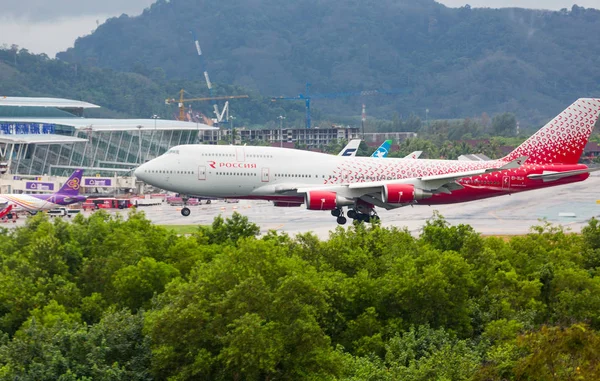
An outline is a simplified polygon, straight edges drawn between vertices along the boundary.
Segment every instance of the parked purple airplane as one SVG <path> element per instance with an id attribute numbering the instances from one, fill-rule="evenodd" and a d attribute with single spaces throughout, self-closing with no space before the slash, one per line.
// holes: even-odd
<path id="1" fill-rule="evenodd" d="M 73 173 L 61 188 L 57 192 L 50 194 L 0 194 L 0 206 L 4 205 L 5 207 L 12 206 L 11 212 L 26 211 L 35 215 L 38 211 L 54 209 L 55 208 L 85 201 L 87 197 L 79 194 L 82 182 L 83 169 L 76 169 Z"/>

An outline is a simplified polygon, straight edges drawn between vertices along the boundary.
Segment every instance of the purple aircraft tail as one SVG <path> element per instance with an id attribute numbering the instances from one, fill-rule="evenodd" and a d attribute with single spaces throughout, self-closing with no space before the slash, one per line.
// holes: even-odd
<path id="1" fill-rule="evenodd" d="M 81 187 L 83 169 L 76 169 L 73 173 L 69 178 L 59 190 L 57 194 L 61 195 L 70 196 L 74 196 L 78 195 Z"/>

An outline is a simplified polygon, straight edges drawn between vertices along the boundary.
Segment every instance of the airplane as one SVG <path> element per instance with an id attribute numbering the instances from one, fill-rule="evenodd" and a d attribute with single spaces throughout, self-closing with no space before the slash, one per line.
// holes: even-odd
<path id="1" fill-rule="evenodd" d="M 352 139 L 338 154 L 338 156 L 348 156 L 355 157 L 357 152 L 361 141 L 360 139 Z M 379 158 L 387 157 L 392 144 L 392 140 L 386 140 L 376 149 L 370 157 Z M 418 158 L 422 153 L 422 151 L 415 151 L 405 157 L 406 158 L 418 159 Z"/>
<path id="2" fill-rule="evenodd" d="M 361 141 L 360 139 L 352 139 L 338 154 L 338 156 L 348 156 L 355 157 L 357 152 Z M 370 157 L 379 158 L 387 157 L 392 144 L 392 140 L 386 140 L 376 149 Z M 421 155 L 422 151 L 416 151 L 405 157 L 408 158 L 417 159 Z"/>
<path id="3" fill-rule="evenodd" d="M 359 139 L 354 139 L 349 141 L 347 145 L 338 153 L 338 156 L 355 156 L 358 150 L 361 140 Z"/>
<path id="4" fill-rule="evenodd" d="M 392 144 L 392 140 L 385 140 L 371 156 L 371 157 L 378 158 L 383 158 L 387 157 L 388 154 Z M 415 151 L 404 157 L 404 159 L 418 159 L 422 153 L 424 151 Z"/>
<path id="5" fill-rule="evenodd" d="M 171 148 L 164 154 L 141 165 L 134 172 L 137 178 L 159 188 L 184 194 L 196 194 L 226 198 L 271 200 L 277 207 L 305 206 L 310 210 L 329 210 L 339 224 L 347 223 L 343 208 L 348 208 L 346 215 L 352 219 L 366 222 L 378 218 L 375 208 L 393 209 L 413 205 L 431 205 L 466 202 L 586 180 L 596 168 L 590 168 L 578 162 L 600 112 L 600 99 L 580 98 L 508 155 L 498 160 L 482 161 L 390 159 L 383 160 L 369 157 L 351 157 L 335 156 L 314 152 L 274 147 L 182 145 Z M 189 216 L 191 210 L 186 207 L 181 209 L 182 216 Z"/>
<path id="6" fill-rule="evenodd" d="M 79 191 L 81 187 L 81 182 L 83 170 L 77 168 L 61 188 L 57 192 L 49 194 L 0 194 L 0 204 L 5 204 L 12 209 L 7 214 L 23 211 L 28 212 L 33 215 L 39 211 L 52 209 L 63 206 L 85 201 L 88 197 L 79 195 Z"/>
<path id="7" fill-rule="evenodd" d="M 374 151 L 371 157 L 382 158 L 387 156 L 391 147 L 392 141 L 393 140 L 385 140 L 378 148 L 378 149 Z"/>

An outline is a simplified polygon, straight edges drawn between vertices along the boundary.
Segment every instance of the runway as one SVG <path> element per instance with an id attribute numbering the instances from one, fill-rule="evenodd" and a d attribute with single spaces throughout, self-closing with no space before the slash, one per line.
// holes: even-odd
<path id="1" fill-rule="evenodd" d="M 466 203 L 447 205 L 406 207 L 389 211 L 377 209 L 383 226 L 395 226 L 399 228 L 407 228 L 414 236 L 419 234 L 426 220 L 432 217 L 434 210 L 438 210 L 450 224 L 468 224 L 483 235 L 516 235 L 529 233 L 532 226 L 541 224 L 544 218 L 550 223 L 564 226 L 574 232 L 580 232 L 591 218 L 600 216 L 600 204 L 595 203 L 600 199 L 600 175 L 594 173 L 590 178 L 583 182 Z M 153 223 L 163 225 L 209 225 L 218 214 L 225 218 L 229 217 L 236 211 L 248 217 L 250 221 L 259 225 L 262 234 L 272 230 L 285 232 L 291 235 L 307 232 L 312 232 L 322 239 L 328 238 L 329 232 L 339 226 L 328 211 L 312 211 L 302 208 L 276 208 L 270 202 L 242 200 L 238 203 L 227 203 L 223 201 L 214 201 L 209 205 L 190 206 L 192 212 L 189 217 L 183 217 L 179 212 L 181 207 L 170 206 L 166 204 L 141 208 Z M 2 224 L 6 227 L 19 226 L 25 222 L 23 218 L 16 224 Z M 560 217 L 561 213 L 573 214 L 573 217 Z M 122 211 L 111 211 L 111 213 L 127 214 Z"/>
<path id="2" fill-rule="evenodd" d="M 591 218 L 600 216 L 600 204 L 595 203 L 600 197 L 600 175 L 594 175 L 583 182 L 466 203 L 448 205 L 407 207 L 389 211 L 377 209 L 383 226 L 405 227 L 413 234 L 418 235 L 426 220 L 437 210 L 452 224 L 468 224 L 474 227 L 476 231 L 486 235 L 515 235 L 529 233 L 532 226 L 540 224 L 540 220 L 545 219 L 551 223 L 565 226 L 577 233 Z M 292 235 L 311 231 L 321 238 L 327 238 L 329 232 L 338 226 L 328 211 L 312 211 L 302 208 L 274 208 L 271 202 L 242 200 L 236 204 L 229 204 L 221 201 L 210 204 L 192 207 L 192 214 L 188 217 L 181 216 L 178 207 L 161 206 L 145 209 L 147 216 L 156 224 L 210 224 L 215 216 L 220 214 L 224 217 L 230 217 L 234 211 L 239 212 L 261 227 L 261 232 L 272 230 L 283 231 Z M 575 217 L 560 217 L 559 213 L 574 213 Z"/>

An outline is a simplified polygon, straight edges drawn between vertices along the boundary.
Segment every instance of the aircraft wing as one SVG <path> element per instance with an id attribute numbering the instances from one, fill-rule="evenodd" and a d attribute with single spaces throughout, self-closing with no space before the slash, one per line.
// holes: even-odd
<path id="1" fill-rule="evenodd" d="M 459 179 L 495 172 L 517 168 L 525 162 L 528 157 L 524 156 L 516 159 L 498 168 L 490 168 L 470 171 L 450 173 L 440 175 L 428 176 L 417 178 L 393 180 L 389 180 L 370 182 L 349 184 L 349 189 L 361 189 L 378 188 L 384 185 L 395 184 L 403 184 L 410 183 L 423 190 L 432 191 L 440 191 L 444 193 L 449 193 L 454 190 L 463 188 L 460 185 L 455 183 Z"/>
<path id="2" fill-rule="evenodd" d="M 326 191 L 335 192 L 341 196 L 348 198 L 355 199 L 359 198 L 383 208 L 390 209 L 399 207 L 402 205 L 393 205 L 382 202 L 379 197 L 384 186 L 400 184 L 411 184 L 417 189 L 434 194 L 439 193 L 450 193 L 463 187 L 455 181 L 465 178 L 511 169 L 517 168 L 527 160 L 527 157 L 520 157 L 500 167 L 461 172 L 450 173 L 439 175 L 393 180 L 389 180 L 344 184 L 338 184 L 315 186 L 300 186 L 293 184 L 281 184 L 279 189 L 275 189 L 277 193 L 283 193 L 294 191 L 298 193 L 307 193 L 313 191 Z"/>

